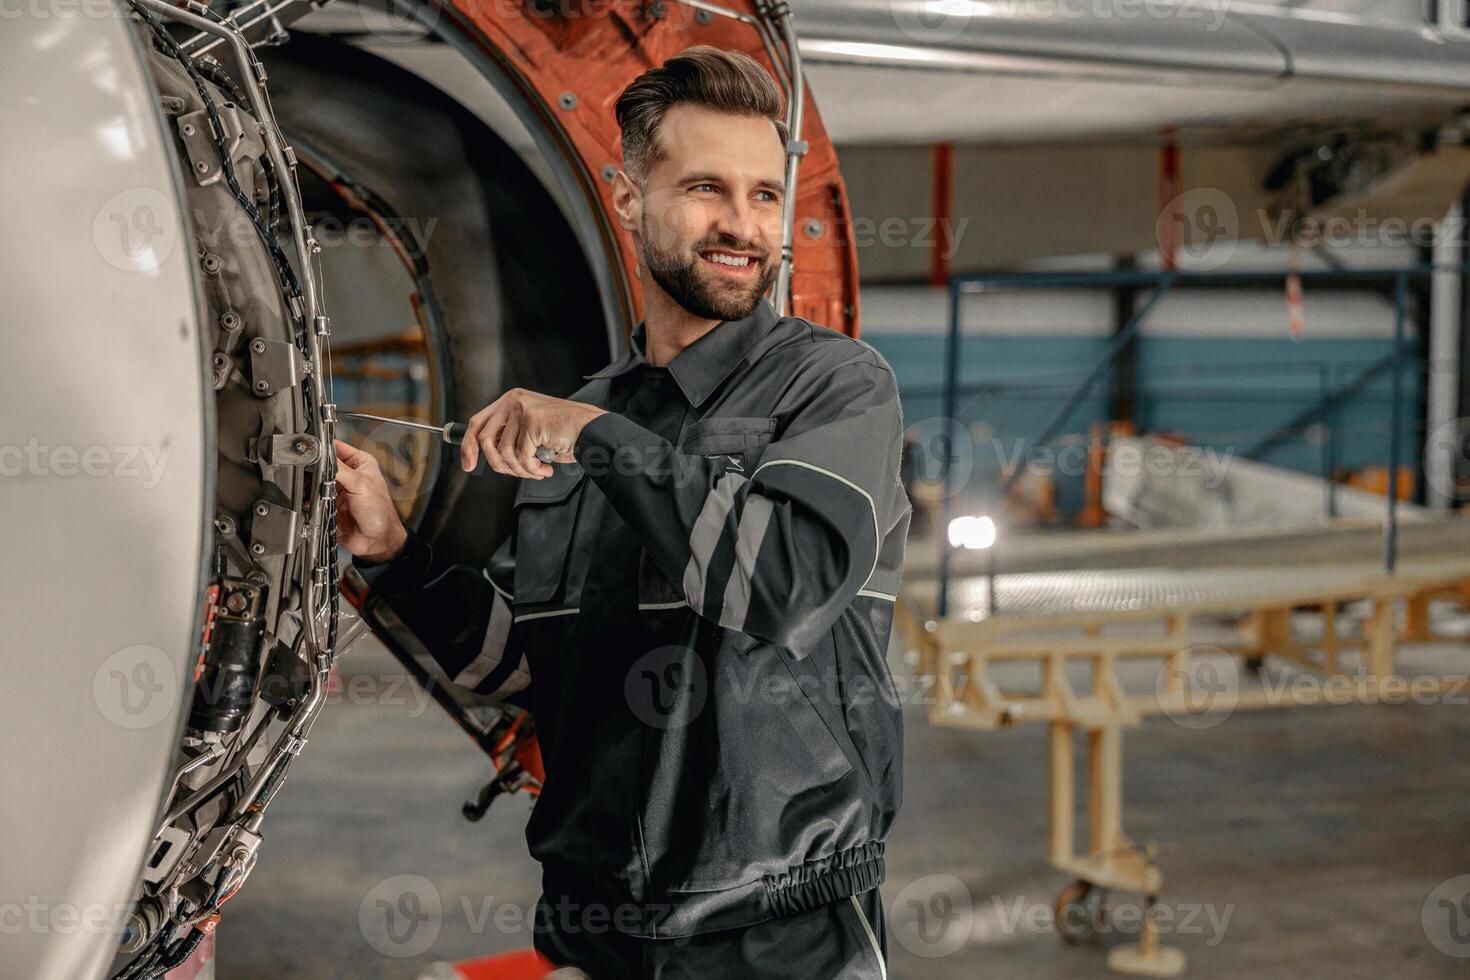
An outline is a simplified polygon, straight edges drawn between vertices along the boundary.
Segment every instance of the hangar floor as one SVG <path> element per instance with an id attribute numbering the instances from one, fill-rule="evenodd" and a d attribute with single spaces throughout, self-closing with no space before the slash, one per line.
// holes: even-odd
<path id="1" fill-rule="evenodd" d="M 1238 713 L 1216 727 L 1195 732 L 1158 717 L 1127 737 L 1125 827 L 1135 840 L 1159 840 L 1174 933 L 1164 941 L 1188 951 L 1192 978 L 1352 978 L 1464 976 L 1468 961 L 1441 954 L 1427 939 L 1420 913 L 1436 885 L 1470 869 L 1470 813 L 1463 804 L 1470 779 L 1470 718 L 1464 692 L 1453 705 L 1320 708 Z M 226 910 L 218 943 L 219 978 L 413 978 L 433 960 L 469 958 L 531 945 L 525 914 L 536 898 L 538 877 L 520 836 L 529 801 L 499 801 L 480 825 L 465 822 L 458 810 L 487 767 L 440 710 L 406 682 L 390 657 L 369 638 L 352 649 L 342 667 L 343 693 L 334 697 L 269 816 L 261 865 Z M 969 919 L 948 935 L 964 944 L 890 941 L 893 978 L 1066 978 L 1107 976 L 1102 949 L 1061 945 L 1046 919 L 1063 878 L 1045 863 L 1046 729 L 1039 725 L 986 735 L 931 728 L 915 707 L 907 720 L 906 806 L 892 841 L 885 902 L 931 895 L 955 875 L 972 897 Z M 421 956 L 386 956 L 366 940 L 358 917 L 383 895 L 382 881 L 403 874 L 421 875 L 422 922 L 435 942 Z M 1119 896 L 1117 923 L 1103 944 L 1132 941 L 1127 914 L 1138 896 Z"/>

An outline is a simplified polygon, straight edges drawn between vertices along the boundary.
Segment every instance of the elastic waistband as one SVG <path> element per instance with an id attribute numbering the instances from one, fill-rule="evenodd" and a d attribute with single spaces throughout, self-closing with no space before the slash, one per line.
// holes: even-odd
<path id="1" fill-rule="evenodd" d="M 884 879 L 884 841 L 873 842 L 838 853 L 829 858 L 810 862 L 784 874 L 766 878 L 767 900 L 774 916 L 786 916 L 800 913 L 867 892 L 881 885 Z"/>
<path id="2" fill-rule="evenodd" d="M 796 867 L 724 889 L 689 892 L 669 891 L 643 901 L 613 897 L 577 870 L 543 864 L 543 888 L 547 901 L 572 907 L 591 902 L 616 911 L 610 918 L 604 914 L 603 921 L 625 934 L 654 939 L 675 939 L 719 930 L 746 927 L 766 920 L 799 914 L 876 889 L 884 880 L 884 842 L 878 839 Z"/>

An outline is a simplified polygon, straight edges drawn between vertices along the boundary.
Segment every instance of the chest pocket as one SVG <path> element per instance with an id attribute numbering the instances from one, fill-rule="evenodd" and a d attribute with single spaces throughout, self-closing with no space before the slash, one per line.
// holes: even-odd
<path id="1" fill-rule="evenodd" d="M 707 456 L 727 456 L 736 459 L 745 473 L 750 474 L 758 464 L 765 448 L 773 439 L 777 421 L 774 417 L 727 417 L 705 419 L 691 423 L 685 428 L 680 450 L 687 454 Z"/>
<path id="2" fill-rule="evenodd" d="M 578 492 L 584 480 L 585 472 L 579 463 L 553 463 L 554 475 L 540 480 L 521 480 L 514 500 L 517 534 L 514 574 L 514 597 L 516 604 L 546 604 L 556 600 L 563 582 L 582 494 Z"/>

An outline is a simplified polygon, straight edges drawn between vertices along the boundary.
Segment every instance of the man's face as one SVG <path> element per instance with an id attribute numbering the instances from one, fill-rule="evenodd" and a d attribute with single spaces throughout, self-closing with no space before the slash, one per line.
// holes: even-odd
<path id="1" fill-rule="evenodd" d="M 725 113 L 681 103 L 666 112 L 657 135 L 664 157 L 652 167 L 643 190 L 639 236 L 643 261 L 654 280 L 681 306 L 696 316 L 720 321 L 748 318 L 776 276 L 780 256 L 785 153 L 773 124 L 768 119 Z"/>

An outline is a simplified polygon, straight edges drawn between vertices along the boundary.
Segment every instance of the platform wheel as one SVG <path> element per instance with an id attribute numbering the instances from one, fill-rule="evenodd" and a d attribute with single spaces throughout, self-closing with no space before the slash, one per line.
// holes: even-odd
<path id="1" fill-rule="evenodd" d="M 1096 942 L 1106 927 L 1107 890 L 1087 881 L 1077 880 L 1065 887 L 1058 895 L 1054 904 L 1055 921 L 1059 935 L 1063 942 L 1072 945 Z"/>

